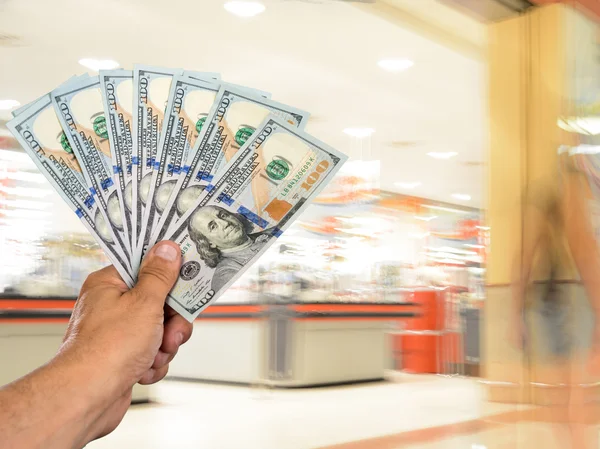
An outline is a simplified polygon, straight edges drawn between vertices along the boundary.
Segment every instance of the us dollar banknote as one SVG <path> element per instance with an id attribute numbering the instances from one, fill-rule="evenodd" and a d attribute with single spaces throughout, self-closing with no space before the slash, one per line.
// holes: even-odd
<path id="1" fill-rule="evenodd" d="M 156 159 L 165 112 L 171 87 L 171 83 L 174 76 L 183 74 L 187 76 L 206 81 L 217 81 L 221 78 L 218 73 L 208 72 L 184 71 L 180 69 L 143 65 L 135 65 L 133 70 L 134 104 L 133 129 L 132 181 L 132 241 L 134 249 L 134 259 L 138 260 L 141 256 L 141 248 L 144 243 L 141 229 L 152 181 L 152 175 L 157 159 Z"/>
<path id="2" fill-rule="evenodd" d="M 153 169 L 155 162 L 166 105 L 173 77 L 182 72 L 182 70 L 140 65 L 135 65 L 133 72 L 134 99 L 133 136 L 132 174 L 133 183 L 132 188 L 132 239 L 134 259 L 139 260 L 142 252 L 138 249 L 146 204 L 150 188 Z"/>
<path id="3" fill-rule="evenodd" d="M 157 226 L 162 215 L 166 208 L 170 197 L 179 176 L 186 168 L 184 164 L 201 130 L 219 89 L 219 84 L 195 79 L 182 75 L 178 75 L 173 78 L 158 148 L 155 167 L 152 174 L 152 179 L 141 230 L 143 242 L 138 251 L 143 251 L 147 247 L 152 230 Z"/>
<path id="4" fill-rule="evenodd" d="M 91 194 L 83 175 L 82 170 L 74 154 L 73 149 L 58 119 L 49 94 L 48 94 L 30 104 L 29 108 L 21 109 L 16 117 L 7 123 L 8 128 L 41 172 L 69 207 L 76 214 L 115 267 L 129 287 L 133 287 L 133 279 L 126 255 L 117 243 L 113 228 L 108 225 L 95 197 Z"/>
<path id="5" fill-rule="evenodd" d="M 130 245 L 132 241 L 131 233 L 132 197 L 132 147 L 133 79 L 133 72 L 126 70 L 99 71 L 100 83 L 108 136 L 111 152 L 111 157 L 113 172 L 113 178 L 117 185 L 117 194 L 120 206 L 121 219 L 124 229 L 124 233 Z M 135 273 L 139 267 L 139 261 L 133 257 L 130 261 Z M 133 255 L 133 248 L 130 253 Z"/>
<path id="6" fill-rule="evenodd" d="M 150 246 L 162 239 L 174 222 L 187 211 L 189 207 L 202 193 L 205 188 L 232 158 L 264 119 L 271 114 L 280 117 L 293 126 L 304 128 L 310 113 L 282 104 L 255 94 L 246 89 L 229 85 L 223 85 L 217 95 L 199 137 L 182 174 L 165 208 L 168 212 L 164 216 L 161 222 L 156 225 L 149 242 Z"/>
<path id="7" fill-rule="evenodd" d="M 181 174 L 186 172 L 189 168 L 184 164 L 190 157 L 190 153 L 195 144 L 213 104 L 220 87 L 218 83 L 202 81 L 182 75 L 173 77 L 166 116 L 163 126 L 157 157 L 158 162 L 152 176 L 152 183 L 142 230 L 144 234 L 144 240 L 143 251 L 147 248 L 152 232 L 159 226 L 163 213 L 167 213 L 174 202 L 169 200 Z"/>
<path id="8" fill-rule="evenodd" d="M 311 199 L 319 193 L 346 160 L 346 156 L 305 133 L 289 125 L 285 119 L 270 116 L 250 136 L 213 183 L 206 185 L 205 194 L 196 200 L 177 222 L 174 231 L 167 234 L 166 238 L 179 244 L 183 258 L 179 277 L 167 300 L 168 304 L 190 321 L 218 297 L 253 264 L 256 260 L 304 210 Z"/>
<path id="9" fill-rule="evenodd" d="M 112 162 L 110 145 L 103 104 L 99 77 L 95 76 L 71 83 L 67 86 L 52 91 L 50 95 L 58 118 L 82 170 L 84 178 L 96 199 L 107 223 L 113 228 L 117 243 L 125 252 L 129 261 L 131 257 L 131 246 L 125 231 L 125 227 L 122 217 L 117 187 L 112 178 Z"/>

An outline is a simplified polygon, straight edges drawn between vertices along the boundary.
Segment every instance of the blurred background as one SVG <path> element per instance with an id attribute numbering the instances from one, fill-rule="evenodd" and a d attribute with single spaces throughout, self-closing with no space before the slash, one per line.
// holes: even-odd
<path id="1" fill-rule="evenodd" d="M 74 300 L 86 275 L 109 262 L 4 126 L 13 108 L 27 104 L 74 74 L 141 63 L 220 73 L 224 80 L 272 92 L 273 99 L 312 112 L 306 131 L 351 157 L 331 184 L 252 268 L 195 322 L 194 336 L 171 365 L 169 378 L 154 387 L 136 387 L 133 406 L 121 427 L 111 436 L 89 447 L 206 448 L 454 448 L 565 447 L 553 437 L 547 417 L 530 412 L 553 401 L 545 394 L 562 383 L 543 379 L 532 355 L 510 345 L 510 288 L 524 237 L 524 191 L 534 180 L 559 178 L 559 147 L 587 144 L 596 155 L 595 136 L 600 134 L 599 39 L 600 2 L 593 0 L 285 0 L 238 1 L 146 0 L 0 0 L 0 371 L 0 384 L 7 383 L 48 360 L 59 346 Z M 584 299 L 573 300 L 573 316 L 585 315 Z M 561 281 L 583 291 L 576 274 Z M 587 170 L 593 191 L 595 165 Z"/>

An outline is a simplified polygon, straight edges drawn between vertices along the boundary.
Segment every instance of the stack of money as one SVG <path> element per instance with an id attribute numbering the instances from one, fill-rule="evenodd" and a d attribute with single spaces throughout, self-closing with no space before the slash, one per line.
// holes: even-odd
<path id="1" fill-rule="evenodd" d="M 309 113 L 272 100 L 269 93 L 221 81 L 219 74 L 136 65 L 133 70 L 100 71 L 98 76 L 84 75 L 72 78 L 37 100 L 15 111 L 8 127 L 45 176 L 93 236 L 129 286 L 133 286 L 144 255 L 157 241 L 168 239 L 180 245 L 183 259 L 179 278 L 166 302 L 190 321 L 215 300 L 264 253 L 324 187 L 345 161 L 346 156 L 304 132 Z"/>

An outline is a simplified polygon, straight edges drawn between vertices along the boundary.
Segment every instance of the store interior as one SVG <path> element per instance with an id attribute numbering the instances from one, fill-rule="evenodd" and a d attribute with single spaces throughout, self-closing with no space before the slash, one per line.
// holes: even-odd
<path id="1" fill-rule="evenodd" d="M 487 264 L 491 238 L 488 218 L 490 153 L 488 24 L 520 15 L 520 9 L 490 0 L 488 9 L 453 0 L 389 0 L 363 1 L 305 0 L 262 0 L 260 12 L 224 7 L 225 1 L 106 0 L 100 4 L 70 0 L 0 1 L 0 115 L 0 367 L 0 381 L 8 382 L 51 358 L 58 345 L 85 276 L 110 262 L 4 126 L 16 104 L 2 108 L 2 99 L 13 99 L 23 106 L 67 78 L 111 61 L 126 69 L 138 63 L 220 73 L 224 80 L 272 92 L 273 99 L 312 112 L 306 130 L 349 156 L 349 160 L 310 207 L 245 274 L 194 323 L 194 336 L 172 363 L 168 378 L 157 386 L 138 388 L 125 425 L 106 440 L 91 444 L 91 448 L 135 446 L 138 434 L 149 431 L 143 447 L 301 448 L 316 447 L 501 447 L 464 438 L 452 445 L 435 445 L 418 429 L 449 426 L 516 409 L 486 402 L 482 383 L 482 319 L 486 304 Z M 404 435 L 386 445 L 351 446 L 351 442 L 390 435 Z M 314 428 L 302 433 L 277 415 L 288 413 Z M 231 409 L 242 430 L 233 435 L 222 424 Z M 147 428 L 168 425 L 178 436 L 169 441 Z M 349 408 L 332 421 L 330 402 L 337 400 Z M 412 397 L 419 419 L 411 417 L 411 409 L 397 405 Z M 190 425 L 206 431 L 206 441 L 191 436 Z M 347 423 L 369 420 L 361 431 Z M 369 408 L 383 418 L 370 418 Z M 207 400 L 214 414 L 201 406 Z M 19 358 L 27 350 L 33 355 Z"/>

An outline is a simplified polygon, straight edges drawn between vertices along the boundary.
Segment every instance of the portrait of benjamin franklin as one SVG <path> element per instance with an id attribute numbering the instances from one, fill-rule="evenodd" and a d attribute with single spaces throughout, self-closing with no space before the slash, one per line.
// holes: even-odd
<path id="1" fill-rule="evenodd" d="M 187 224 L 190 237 L 195 244 L 198 254 L 207 266 L 215 269 L 212 281 L 212 289 L 217 292 L 257 255 L 273 236 L 270 229 L 256 233 L 252 233 L 253 227 L 249 221 L 241 215 L 233 213 L 221 207 L 212 205 L 198 208 L 190 217 Z"/>

